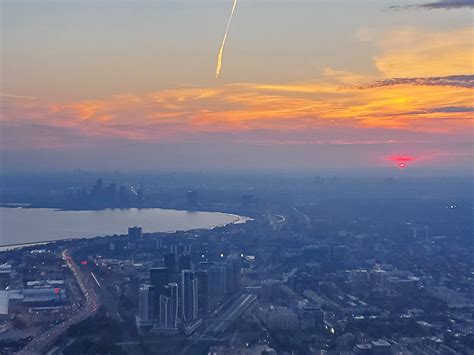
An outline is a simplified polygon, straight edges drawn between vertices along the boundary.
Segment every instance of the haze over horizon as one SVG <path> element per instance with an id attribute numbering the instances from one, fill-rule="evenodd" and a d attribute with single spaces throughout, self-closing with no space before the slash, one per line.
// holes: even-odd
<path id="1" fill-rule="evenodd" d="M 472 172 L 473 150 L 473 87 L 474 83 L 472 1 L 303 1 L 239 0 L 228 35 L 220 78 L 215 77 L 216 58 L 233 1 L 107 1 L 68 0 L 62 1 L 4 0 L 2 4 L 2 47 L 0 100 L 1 170 L 65 170 L 77 168 L 88 170 L 304 170 L 377 171 L 405 164 L 413 171 Z"/>

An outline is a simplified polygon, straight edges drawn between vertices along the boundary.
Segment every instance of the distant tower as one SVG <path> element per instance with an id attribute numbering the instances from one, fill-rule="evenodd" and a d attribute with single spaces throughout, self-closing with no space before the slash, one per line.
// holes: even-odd
<path id="1" fill-rule="evenodd" d="M 120 203 L 122 204 L 126 204 L 128 201 L 128 197 L 127 193 L 126 188 L 124 185 L 120 185 L 122 186 L 119 186 L 119 190 L 118 197 Z"/>
<path id="2" fill-rule="evenodd" d="M 156 241 L 156 249 L 159 250 L 163 249 L 163 238 L 157 238 Z"/>
<path id="3" fill-rule="evenodd" d="M 198 204 L 198 195 L 197 190 L 189 190 L 186 195 L 187 197 L 187 201 L 190 206 L 197 206 Z"/>
<path id="4" fill-rule="evenodd" d="M 143 183 L 140 183 L 137 193 L 137 197 L 138 201 L 143 201 L 144 199 L 144 192 Z"/>
<path id="5" fill-rule="evenodd" d="M 103 182 L 101 178 L 99 178 L 96 183 L 93 187 L 91 191 L 91 197 L 95 198 L 99 198 L 102 192 L 103 184 Z"/>
<path id="6" fill-rule="evenodd" d="M 135 226 L 133 227 L 128 228 L 128 235 L 129 237 L 134 239 L 138 239 L 142 237 L 142 228 L 140 227 Z"/>

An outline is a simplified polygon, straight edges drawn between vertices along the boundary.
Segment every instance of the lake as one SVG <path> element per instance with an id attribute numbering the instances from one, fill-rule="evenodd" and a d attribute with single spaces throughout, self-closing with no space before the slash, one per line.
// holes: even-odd
<path id="1" fill-rule="evenodd" d="M 129 226 L 141 226 L 144 233 L 153 232 L 169 232 L 199 229 L 208 229 L 233 223 L 245 223 L 248 219 L 237 215 L 215 212 L 195 212 L 160 209 L 111 209 L 92 211 L 64 211 L 46 208 L 10 208 L 0 207 L 0 245 L 7 245 L 75 238 L 92 237 L 127 233 Z"/>

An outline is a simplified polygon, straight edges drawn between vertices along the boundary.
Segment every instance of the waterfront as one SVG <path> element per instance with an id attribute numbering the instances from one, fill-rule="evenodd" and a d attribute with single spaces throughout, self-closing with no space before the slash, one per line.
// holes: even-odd
<path id="1" fill-rule="evenodd" d="M 142 227 L 144 232 L 168 232 L 198 229 L 207 229 L 234 223 L 244 222 L 246 218 L 235 215 L 216 212 L 193 212 L 153 208 L 147 209 L 109 209 L 93 211 L 66 211 L 44 208 L 2 208 L 0 210 L 0 246 L 58 240 L 62 239 L 92 237 L 119 234 L 126 234 L 128 227 L 137 225 Z"/>

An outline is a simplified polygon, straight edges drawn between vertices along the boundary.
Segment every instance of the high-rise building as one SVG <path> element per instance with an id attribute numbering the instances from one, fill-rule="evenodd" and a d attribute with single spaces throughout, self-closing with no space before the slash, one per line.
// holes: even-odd
<path id="1" fill-rule="evenodd" d="M 177 326 L 178 314 L 178 284 L 174 282 L 170 283 L 169 283 L 167 287 L 169 291 L 168 291 L 170 299 L 168 313 L 168 327 L 172 328 L 176 328 Z"/>
<path id="2" fill-rule="evenodd" d="M 99 178 L 96 183 L 93 187 L 91 191 L 91 197 L 94 198 L 98 198 L 101 196 L 102 192 L 102 190 L 103 182 L 101 178 Z"/>
<path id="3" fill-rule="evenodd" d="M 155 296 L 155 289 L 153 285 L 146 284 L 141 286 L 139 290 L 139 312 L 138 317 L 139 321 L 144 323 L 155 320 L 157 315 L 156 309 Z"/>
<path id="4" fill-rule="evenodd" d="M 156 267 L 150 269 L 150 282 L 155 288 L 155 292 L 156 292 L 158 296 L 164 293 L 164 288 L 169 282 L 169 272 L 168 268 L 164 267 Z"/>
<path id="5" fill-rule="evenodd" d="M 195 276 L 198 280 L 198 313 L 202 315 L 208 313 L 209 309 L 208 290 L 208 275 L 206 270 L 199 270 L 195 272 Z"/>
<path id="6" fill-rule="evenodd" d="M 190 270 L 191 268 L 191 255 L 186 253 L 187 254 L 181 254 L 179 257 L 178 268 L 179 266 L 179 272 L 181 272 L 183 270 Z"/>
<path id="7" fill-rule="evenodd" d="M 169 314 L 170 302 L 171 298 L 166 296 L 167 295 L 160 295 L 159 298 L 159 326 L 163 328 L 169 327 L 168 326 L 168 318 Z"/>
<path id="8" fill-rule="evenodd" d="M 139 201 L 143 201 L 144 197 L 144 190 L 143 183 L 140 183 L 137 193 L 137 200 Z"/>
<path id="9" fill-rule="evenodd" d="M 153 299 L 152 303 L 154 308 L 154 319 L 160 319 L 160 296 L 165 294 L 165 287 L 169 282 L 169 277 L 170 279 L 168 268 L 163 267 L 150 268 L 150 284 L 154 286 Z"/>
<path id="10" fill-rule="evenodd" d="M 162 250 L 164 245 L 163 244 L 163 238 L 157 238 L 156 241 L 156 249 L 158 250 Z"/>
<path id="11" fill-rule="evenodd" d="M 225 266 L 220 263 L 208 262 L 201 262 L 198 266 L 200 270 L 205 270 L 207 273 L 208 295 L 208 305 L 209 309 L 214 309 L 217 305 L 221 303 L 222 299 L 226 296 L 226 270 Z"/>
<path id="12" fill-rule="evenodd" d="M 233 288 L 233 292 L 238 292 L 242 289 L 241 282 L 241 261 L 240 257 L 236 255 L 233 255 L 229 257 L 229 262 L 233 263 L 232 264 L 233 273 L 232 278 Z"/>
<path id="13" fill-rule="evenodd" d="M 191 191 L 187 191 L 186 195 L 188 204 L 192 206 L 197 206 L 198 204 L 198 195 L 197 190 L 189 190 Z"/>
<path id="14" fill-rule="evenodd" d="M 225 272 L 225 282 L 226 292 L 229 294 L 233 294 L 234 292 L 234 275 L 233 264 L 231 263 L 226 263 L 224 264 Z"/>
<path id="15" fill-rule="evenodd" d="M 208 276 L 209 288 L 211 292 L 219 296 L 225 296 L 227 288 L 226 287 L 226 269 L 224 265 L 217 264 L 208 270 Z"/>
<path id="16" fill-rule="evenodd" d="M 183 270 L 181 274 L 182 278 L 181 293 L 182 315 L 185 322 L 191 322 L 198 318 L 198 279 L 191 270 Z"/>
<path id="17" fill-rule="evenodd" d="M 139 294 L 139 320 L 143 322 L 146 322 L 150 320 L 149 307 L 150 289 L 150 285 L 143 285 L 140 287 Z"/>
<path id="18" fill-rule="evenodd" d="M 159 326 L 162 328 L 177 328 L 178 312 L 178 287 L 177 283 L 170 283 L 164 287 L 163 295 L 162 293 L 159 297 Z"/>
<path id="19" fill-rule="evenodd" d="M 228 261 L 224 264 L 225 270 L 225 281 L 226 291 L 229 295 L 240 291 L 241 287 L 241 273 L 240 260 L 235 258 L 229 258 Z"/>
<path id="20" fill-rule="evenodd" d="M 168 253 L 164 254 L 164 264 L 166 268 L 168 268 L 169 273 L 171 274 L 175 274 L 177 271 L 177 267 L 176 254 L 174 253 Z"/>
<path id="21" fill-rule="evenodd" d="M 156 299 L 157 298 L 156 293 L 155 286 L 151 285 L 148 285 L 149 295 L 148 299 L 148 303 L 149 313 L 148 311 L 149 316 L 149 320 L 156 320 L 158 317 L 158 311 Z"/>
<path id="22" fill-rule="evenodd" d="M 138 239 L 142 237 L 142 228 L 140 227 L 135 226 L 133 227 L 128 228 L 128 235 L 129 237 L 134 239 Z"/>
<path id="23" fill-rule="evenodd" d="M 122 185 L 120 186 L 119 187 L 119 191 L 118 195 L 119 201 L 121 204 L 126 204 L 128 201 L 128 197 L 126 189 L 126 187 Z"/>

